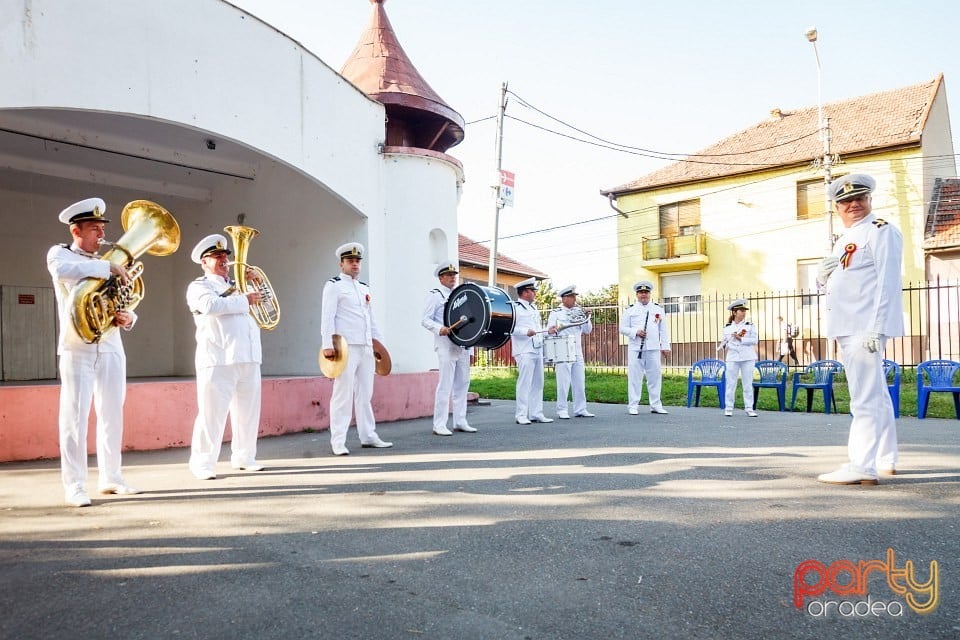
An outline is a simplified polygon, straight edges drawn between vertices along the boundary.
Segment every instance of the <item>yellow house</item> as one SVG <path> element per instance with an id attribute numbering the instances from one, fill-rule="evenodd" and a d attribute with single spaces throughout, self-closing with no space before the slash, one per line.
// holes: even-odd
<path id="1" fill-rule="evenodd" d="M 835 235 L 840 232 L 840 220 L 825 211 L 823 159 L 829 156 L 833 178 L 850 173 L 868 173 L 878 181 L 872 204 L 876 214 L 900 228 L 904 237 L 904 283 L 925 280 L 924 226 L 936 179 L 956 176 L 956 170 L 943 74 L 928 82 L 822 106 L 829 135 L 830 155 L 819 132 L 817 106 L 793 111 L 774 109 L 768 118 L 693 155 L 629 183 L 600 191 L 622 215 L 618 224 L 619 285 L 625 302 L 632 302 L 632 283 L 647 278 L 658 285 L 658 297 L 676 310 L 696 310 L 700 296 L 812 288 L 818 262 L 828 249 L 830 219 Z"/>

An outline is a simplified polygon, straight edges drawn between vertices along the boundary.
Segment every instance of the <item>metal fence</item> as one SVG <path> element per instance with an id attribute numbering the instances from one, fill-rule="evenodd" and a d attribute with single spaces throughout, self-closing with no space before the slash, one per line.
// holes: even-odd
<path id="1" fill-rule="evenodd" d="M 665 371 L 684 374 L 692 363 L 700 359 L 718 357 L 717 347 L 729 315 L 726 306 L 737 297 L 749 300 L 749 320 L 756 324 L 760 338 L 758 349 L 759 359 L 779 359 L 783 333 L 780 319 L 801 329 L 794 345 L 799 363 L 805 365 L 823 358 L 834 358 L 838 353 L 835 343 L 825 337 L 824 295 L 814 291 L 795 291 L 743 293 L 688 300 L 668 308 L 665 318 L 671 338 L 671 351 L 664 361 Z M 905 336 L 889 339 L 884 356 L 909 369 L 928 359 L 960 360 L 960 281 L 938 281 L 910 284 L 903 289 Z M 587 368 L 626 373 L 627 348 L 625 338 L 619 334 L 620 306 L 585 307 L 592 316 L 594 330 L 582 339 Z M 514 367 L 509 341 L 497 350 L 477 350 L 474 365 L 484 367 Z M 543 310 L 544 322 L 550 310 Z"/>

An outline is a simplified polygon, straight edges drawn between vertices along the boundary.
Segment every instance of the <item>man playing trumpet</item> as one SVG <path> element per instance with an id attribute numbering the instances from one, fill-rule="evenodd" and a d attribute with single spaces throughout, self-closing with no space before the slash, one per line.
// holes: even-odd
<path id="1" fill-rule="evenodd" d="M 473 349 L 458 345 L 448 338 L 452 330 L 443 324 L 445 304 L 457 284 L 458 271 L 455 265 L 447 263 L 438 266 L 434 273 L 439 280 L 439 286 L 429 291 L 425 301 L 421 324 L 427 330 L 434 334 L 434 349 L 437 354 L 439 377 L 435 395 L 435 401 L 433 417 L 433 435 L 450 436 L 456 431 L 471 433 L 478 431 L 466 422 L 467 396 L 470 380 L 470 360 Z M 450 410 L 452 396 L 453 431 L 447 428 L 447 416 Z"/>
<path id="2" fill-rule="evenodd" d="M 560 335 L 573 335 L 576 343 L 574 362 L 557 362 L 554 366 L 557 384 L 557 414 L 559 419 L 569 419 L 568 397 L 572 385 L 573 411 L 575 417 L 595 417 L 587 410 L 585 390 L 585 368 L 582 345 L 582 335 L 592 333 L 593 326 L 589 316 L 585 316 L 587 321 L 581 323 L 583 312 L 576 304 L 578 295 L 575 285 L 569 285 L 558 292 L 562 306 L 551 311 L 547 324 L 548 333 L 552 336 Z M 565 326 L 562 330 L 562 334 L 558 330 Z"/>
<path id="3" fill-rule="evenodd" d="M 97 416 L 96 443 L 100 494 L 138 494 L 139 490 L 125 483 L 121 474 L 121 458 L 123 423 L 123 409 L 126 381 L 126 360 L 120 332 L 110 331 L 96 344 L 87 344 L 77 332 L 71 318 L 71 308 L 66 302 L 72 289 L 87 278 L 106 279 L 114 275 L 125 284 L 131 280 L 124 267 L 101 258 L 97 252 L 105 236 L 105 202 L 99 198 L 92 198 L 72 204 L 60 213 L 59 220 L 69 226 L 73 244 L 57 244 L 48 251 L 47 266 L 52 278 L 58 307 L 60 329 L 58 347 L 60 379 L 59 430 L 62 480 L 67 504 L 77 507 L 89 506 L 91 502 L 85 488 L 87 473 L 87 429 L 90 407 L 93 400 Z M 133 311 L 116 310 L 114 324 L 127 332 L 138 319 Z"/>

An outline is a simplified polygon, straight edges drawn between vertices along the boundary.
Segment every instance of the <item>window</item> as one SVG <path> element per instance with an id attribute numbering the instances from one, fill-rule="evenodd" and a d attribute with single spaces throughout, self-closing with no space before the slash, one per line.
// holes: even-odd
<path id="1" fill-rule="evenodd" d="M 692 235 L 700 232 L 700 201 L 697 199 L 664 205 L 659 208 L 660 230 L 661 237 L 674 237 L 684 235 Z"/>
<path id="2" fill-rule="evenodd" d="M 820 218 L 824 217 L 826 212 L 825 193 L 824 180 L 812 180 L 797 183 L 797 220 L 806 220 Z"/>
<path id="3" fill-rule="evenodd" d="M 804 291 L 817 292 L 816 276 L 819 268 L 820 260 L 815 259 L 811 260 L 799 260 L 797 263 L 797 282 L 798 290 Z M 814 303 L 815 295 L 803 295 L 801 298 L 802 305 L 808 306 Z"/>
<path id="4" fill-rule="evenodd" d="M 661 276 L 662 302 L 666 313 L 696 312 L 700 310 L 701 302 L 701 274 L 697 271 L 678 274 L 666 274 Z"/>

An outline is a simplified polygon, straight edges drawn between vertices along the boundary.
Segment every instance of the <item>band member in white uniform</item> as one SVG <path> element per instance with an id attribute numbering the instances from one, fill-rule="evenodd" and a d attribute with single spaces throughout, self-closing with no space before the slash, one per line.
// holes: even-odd
<path id="1" fill-rule="evenodd" d="M 90 408 L 93 401 L 97 417 L 96 445 L 100 493 L 129 495 L 139 493 L 137 489 L 125 483 L 121 473 L 123 410 L 126 382 L 126 361 L 120 331 L 111 330 L 96 344 L 87 344 L 75 329 L 66 302 L 71 290 L 86 278 L 108 279 L 112 275 L 129 284 L 129 277 L 124 267 L 101 258 L 98 253 L 100 241 L 105 239 L 105 202 L 99 198 L 92 198 L 72 204 L 60 213 L 59 220 L 69 226 L 72 243 L 52 246 L 47 255 L 47 266 L 53 281 L 59 316 L 58 354 L 61 383 L 59 409 L 59 431 L 62 480 L 67 504 L 78 507 L 92 504 L 86 491 L 87 465 L 87 429 Z M 118 310 L 113 324 L 127 332 L 136 323 L 136 313 Z"/>
<path id="2" fill-rule="evenodd" d="M 742 386 L 742 396 L 745 413 L 750 417 L 758 417 L 753 407 L 754 394 L 753 385 L 754 368 L 757 358 L 756 346 L 759 341 L 758 333 L 754 324 L 746 320 L 746 313 L 749 308 L 745 299 L 740 298 L 733 301 L 727 308 L 732 313 L 723 330 L 722 346 L 726 349 L 725 364 L 725 416 L 732 416 L 735 403 L 735 395 L 738 377 Z"/>
<path id="3" fill-rule="evenodd" d="M 638 300 L 625 310 L 621 317 L 620 333 L 628 338 L 628 414 L 638 415 L 643 381 L 646 377 L 651 413 L 660 414 L 668 413 L 663 407 L 660 396 L 662 380 L 661 357 L 670 354 L 670 340 L 663 307 L 651 301 L 652 281 L 642 280 L 633 285 Z"/>
<path id="4" fill-rule="evenodd" d="M 321 318 L 322 349 L 325 356 L 332 358 L 335 354 L 333 335 L 341 335 L 348 345 L 347 364 L 341 375 L 334 380 L 330 406 L 330 427 L 331 449 L 335 455 L 349 455 L 346 439 L 352 415 L 355 411 L 358 435 L 363 448 L 387 448 L 393 446 L 391 442 L 382 441 L 377 433 L 372 401 L 375 367 L 376 363 L 372 343 L 373 338 L 382 341 L 383 337 L 376 324 L 372 310 L 370 288 L 366 283 L 359 281 L 364 248 L 361 243 L 351 242 L 337 247 L 335 254 L 339 260 L 341 273 L 328 281 L 323 288 Z"/>
<path id="5" fill-rule="evenodd" d="M 511 337 L 512 353 L 518 368 L 518 379 L 516 385 L 516 400 L 515 419 L 517 424 L 527 425 L 533 422 L 550 423 L 554 420 L 543 415 L 543 396 L 544 374 L 542 346 L 543 342 L 541 316 L 534 303 L 537 287 L 536 278 L 530 278 L 520 282 L 515 286 L 518 298 L 514 303 L 515 325 Z"/>
<path id="6" fill-rule="evenodd" d="M 557 386 L 557 418 L 569 419 L 568 398 L 572 385 L 573 413 L 575 417 L 591 417 L 595 415 L 587 410 L 585 388 L 585 368 L 582 344 L 582 335 L 590 334 L 594 328 L 588 314 L 585 323 L 567 327 L 558 333 L 558 328 L 581 319 L 574 317 L 574 309 L 583 313 L 577 306 L 577 293 L 575 285 L 569 285 L 558 292 L 561 302 L 561 306 L 551 311 L 547 323 L 548 333 L 552 336 L 574 336 L 576 346 L 574 362 L 559 362 L 554 364 Z"/>
<path id="7" fill-rule="evenodd" d="M 898 450 L 895 418 L 882 367 L 884 346 L 888 337 L 902 336 L 904 332 L 901 272 L 903 241 L 900 230 L 872 214 L 872 193 L 876 186 L 873 178 L 863 174 L 853 174 L 833 180 L 827 191 L 845 228 L 834 246 L 833 254 L 822 260 L 816 282 L 825 292 L 827 335 L 838 342 L 849 388 L 852 419 L 848 442 L 848 462 L 836 471 L 818 476 L 820 482 L 835 484 L 877 484 L 877 473 L 895 475 Z"/>
<path id="8" fill-rule="evenodd" d="M 472 433 L 478 430 L 468 424 L 466 416 L 467 410 L 467 396 L 470 380 L 470 360 L 473 350 L 458 345 L 449 339 L 450 328 L 444 325 L 444 310 L 446 302 L 457 283 L 458 271 L 456 265 L 448 263 L 438 266 L 434 273 L 439 280 L 439 286 L 429 291 L 426 297 L 421 323 L 423 327 L 434 335 L 434 349 L 437 354 L 439 378 L 436 390 L 433 417 L 433 434 L 441 436 L 452 436 L 454 431 Z M 453 431 L 447 428 L 447 419 L 451 406 L 452 397 Z"/>
<path id="9" fill-rule="evenodd" d="M 194 319 L 196 344 L 195 359 L 198 411 L 193 430 L 189 469 L 196 478 L 203 480 L 214 479 L 228 413 L 231 424 L 231 467 L 257 472 L 264 468 L 256 459 L 261 406 L 261 367 L 262 357 L 260 329 L 250 312 L 250 307 L 260 301 L 261 294 L 254 290 L 243 295 L 229 276 L 228 258 L 231 254 L 224 235 L 212 234 L 199 241 L 191 253 L 191 260 L 200 265 L 204 275 L 191 282 L 187 287 L 186 300 Z"/>

